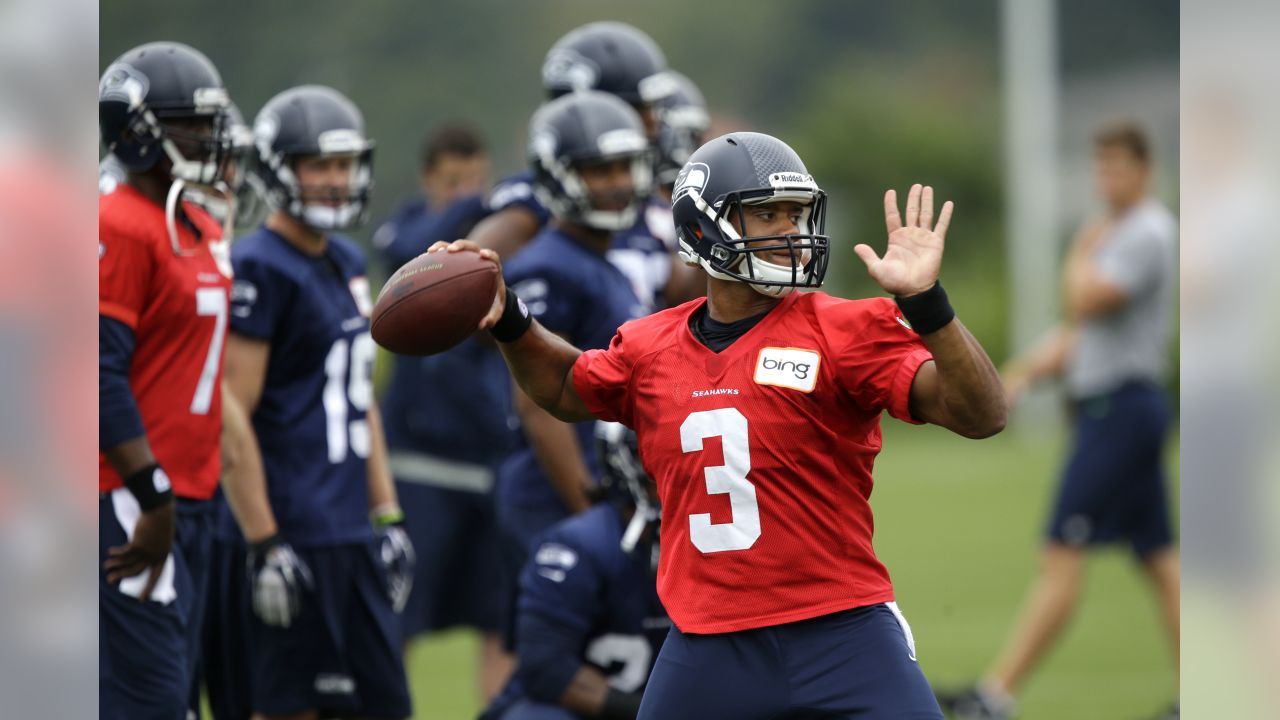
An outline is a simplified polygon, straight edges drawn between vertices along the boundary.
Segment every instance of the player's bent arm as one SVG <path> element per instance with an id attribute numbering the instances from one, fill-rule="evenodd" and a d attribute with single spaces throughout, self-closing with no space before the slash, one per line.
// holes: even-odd
<path id="1" fill-rule="evenodd" d="M 545 475 L 567 509 L 574 514 L 585 510 L 591 505 L 585 492 L 591 474 L 582 459 L 583 450 L 572 425 L 562 422 L 537 405 L 517 387 L 512 400 L 524 433 Z"/>
<path id="2" fill-rule="evenodd" d="M 572 377 L 574 363 L 583 352 L 534 320 L 528 331 L 512 343 L 499 343 L 499 347 L 518 385 L 530 399 L 553 416 L 565 422 L 574 422 L 590 420 L 596 418 L 577 393 Z"/>
<path id="3" fill-rule="evenodd" d="M 371 402 L 366 413 L 366 418 L 370 439 L 370 449 L 367 463 L 369 506 L 374 515 L 385 514 L 398 514 L 400 510 L 393 477 L 389 467 L 387 446 L 379 408 L 375 402 Z"/>
<path id="4" fill-rule="evenodd" d="M 227 334 L 224 360 L 224 382 L 245 412 L 251 416 L 256 409 L 264 388 L 270 354 L 270 346 L 269 342 L 233 332 Z"/>
<path id="5" fill-rule="evenodd" d="M 523 247 L 538 231 L 540 226 L 537 218 L 533 212 L 526 208 L 518 205 L 510 205 L 487 217 L 475 225 L 466 239 L 481 248 L 493 249 L 501 258 L 507 258 Z"/>
<path id="6" fill-rule="evenodd" d="M 223 469 L 221 484 L 224 495 L 242 533 L 248 542 L 256 543 L 275 535 L 278 529 L 267 495 L 265 474 L 260 454 L 249 416 L 224 380 L 222 401 L 224 430 L 223 442 L 232 446 L 229 450 L 224 450 L 224 456 L 229 452 L 236 457 L 235 463 Z"/>
<path id="7" fill-rule="evenodd" d="M 539 702 L 557 704 L 585 717 L 613 720 L 637 717 L 640 700 L 639 693 L 623 693 L 610 688 L 606 678 L 599 670 L 582 662 L 578 655 L 584 642 L 583 634 L 531 612 L 522 612 L 517 623 L 517 645 L 519 660 L 516 672 L 530 698 Z"/>
<path id="8" fill-rule="evenodd" d="M 916 419 L 939 425 L 968 438 L 985 438 L 1000 432 L 1006 424 L 1008 411 L 1005 393 L 999 374 L 984 349 L 957 318 L 938 330 L 920 337 L 933 355 L 933 359 L 921 365 L 913 381 L 910 391 L 910 411 Z"/>
<path id="9" fill-rule="evenodd" d="M 1103 278 L 1089 265 L 1083 265 L 1072 272 L 1068 272 L 1064 286 L 1066 313 L 1071 320 L 1078 322 L 1111 314 L 1120 310 L 1129 302 L 1129 296 L 1124 290 Z"/>

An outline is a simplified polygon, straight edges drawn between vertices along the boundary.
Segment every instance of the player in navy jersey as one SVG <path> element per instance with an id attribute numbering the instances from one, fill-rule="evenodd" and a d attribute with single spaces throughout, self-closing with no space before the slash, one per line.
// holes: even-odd
<path id="1" fill-rule="evenodd" d="M 516 642 L 518 673 L 481 718 L 485 720 L 573 720 L 580 717 L 634 718 L 651 668 L 671 623 L 657 598 L 654 576 L 658 558 L 656 490 L 640 463 L 634 432 L 617 423 L 598 423 L 595 429 L 604 472 L 596 495 L 604 500 L 589 510 L 555 525 L 539 537 L 533 555 L 521 573 Z"/>
<path id="2" fill-rule="evenodd" d="M 674 88 L 666 75 L 666 58 L 653 40 L 635 27 L 619 22 L 595 22 L 576 28 L 557 41 L 546 55 L 542 69 L 542 82 L 549 100 L 580 90 L 595 90 L 612 94 L 627 102 L 641 115 L 647 138 L 656 139 L 657 127 L 653 104 Z M 489 194 L 487 204 L 490 215 L 469 235 L 469 239 L 506 257 L 522 247 L 534 237 L 552 216 L 535 196 L 532 173 L 524 170 L 500 181 Z"/>
<path id="3" fill-rule="evenodd" d="M 515 439 L 509 423 L 511 386 L 507 370 L 493 343 L 482 337 L 430 357 L 395 356 L 393 375 L 382 404 L 391 467 L 405 516 L 405 526 L 417 554 L 414 584 L 401 620 L 406 638 L 459 625 L 474 627 L 482 632 L 479 675 L 482 703 L 499 692 L 513 664 L 498 640 L 501 576 L 492 491 L 497 466 Z M 481 191 L 487 184 L 487 156 L 482 138 L 469 126 L 451 123 L 431 132 L 422 144 L 419 175 L 420 190 L 373 234 L 389 273 L 420 254 L 436 240 L 464 237 L 486 211 Z"/>
<path id="4" fill-rule="evenodd" d="M 638 116 L 626 104 L 605 93 L 586 91 L 549 102 L 530 121 L 530 154 L 535 176 L 535 191 L 554 218 L 506 267 L 507 282 L 521 289 L 531 313 L 553 331 L 594 347 L 604 347 L 620 323 L 646 313 L 647 306 L 635 295 L 627 278 L 606 259 L 615 233 L 631 228 L 651 184 L 648 148 Z M 526 545 L 535 533 L 568 514 L 587 508 L 585 492 L 598 472 L 590 449 L 591 424 L 578 425 L 575 437 L 559 422 L 544 431 L 543 418 L 518 393 L 514 402 L 525 432 L 519 447 L 504 464 L 499 479 L 499 513 L 507 518 L 501 521 Z M 600 139 L 608 135 L 615 148 L 602 150 Z"/>
<path id="5" fill-rule="evenodd" d="M 255 714 L 266 718 L 315 713 L 401 719 L 411 713 L 403 666 L 398 611 L 408 594 L 413 558 L 387 465 L 381 422 L 371 394 L 374 350 L 367 319 L 370 305 L 363 254 L 352 241 L 333 232 L 363 222 L 372 184 L 372 142 L 366 138 L 360 110 L 340 93 L 322 86 L 302 86 L 282 92 L 267 103 L 254 122 L 259 176 L 273 210 L 262 228 L 238 240 L 231 255 L 236 270 L 226 368 L 229 386 L 251 414 L 276 530 L 266 538 L 249 537 L 247 596 L 253 611 L 247 619 L 249 703 Z M 236 607 L 229 602 L 225 616 L 234 632 Z"/>
<path id="6" fill-rule="evenodd" d="M 526 298 L 529 310 L 551 330 L 587 347 L 605 347 L 620 324 L 646 313 L 648 307 L 634 295 L 630 281 L 605 258 L 615 232 L 631 227 L 649 190 L 651 161 L 639 116 L 625 103 L 606 93 L 584 91 L 549 102 L 530 121 L 530 156 L 536 179 L 535 189 L 553 215 L 553 221 L 506 266 L 506 280 Z M 512 584 L 535 535 L 552 524 L 589 506 L 586 493 L 598 475 L 591 439 L 591 423 L 567 425 L 550 416 L 517 391 L 513 403 L 523 429 L 516 448 L 500 468 L 496 492 L 498 520 L 503 535 L 508 583 Z"/>

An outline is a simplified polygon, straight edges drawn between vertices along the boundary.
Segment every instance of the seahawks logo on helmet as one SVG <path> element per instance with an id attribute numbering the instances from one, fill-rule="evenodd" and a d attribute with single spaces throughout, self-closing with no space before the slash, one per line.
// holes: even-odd
<path id="1" fill-rule="evenodd" d="M 561 48 L 552 51 L 545 60 L 542 70 L 544 86 L 551 88 L 563 88 L 573 90 L 593 89 L 599 77 L 599 69 L 591 60 L 571 49 Z"/>
<path id="2" fill-rule="evenodd" d="M 99 101 L 115 101 L 125 103 L 128 108 L 132 109 L 141 105 L 149 88 L 149 79 L 127 64 L 117 63 L 109 68 L 103 76 L 99 85 Z"/>
<path id="3" fill-rule="evenodd" d="M 697 190 L 700 195 L 709 181 L 710 169 L 706 163 L 696 162 L 685 165 L 676 179 L 673 191 L 673 202 L 688 194 L 691 189 Z"/>

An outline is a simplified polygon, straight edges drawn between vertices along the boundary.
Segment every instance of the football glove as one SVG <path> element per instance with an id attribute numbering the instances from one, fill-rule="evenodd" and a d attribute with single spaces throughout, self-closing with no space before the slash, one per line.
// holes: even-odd
<path id="1" fill-rule="evenodd" d="M 403 525 L 403 517 L 398 512 L 395 516 L 377 521 L 378 548 L 379 558 L 386 572 L 388 594 L 396 613 L 401 613 L 406 605 L 412 588 L 416 558 L 412 543 Z"/>
<path id="2" fill-rule="evenodd" d="M 277 534 L 250 546 L 248 558 L 248 566 L 252 588 L 254 613 L 267 625 L 288 628 L 301 612 L 303 592 L 312 588 L 313 584 L 311 573 L 304 561 L 296 555 L 291 546 L 281 540 Z"/>

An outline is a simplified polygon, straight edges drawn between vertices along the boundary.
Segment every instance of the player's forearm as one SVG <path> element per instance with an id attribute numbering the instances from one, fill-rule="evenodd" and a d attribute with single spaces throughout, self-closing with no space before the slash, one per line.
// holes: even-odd
<path id="1" fill-rule="evenodd" d="M 999 374 L 985 350 L 957 318 L 935 332 L 922 336 L 923 341 L 933 355 L 938 381 L 938 393 L 945 411 L 946 427 L 966 437 L 978 438 L 991 436 L 1003 429 L 1007 420 L 1008 407 L 1003 385 Z"/>
<path id="2" fill-rule="evenodd" d="M 229 451 L 235 458 L 234 465 L 224 467 L 221 482 L 223 493 L 244 536 L 251 543 L 266 539 L 277 532 L 277 525 L 268 499 L 265 474 L 258 445 L 247 413 L 224 383 L 222 402 L 224 430 L 223 442 L 232 445 Z"/>
<path id="3" fill-rule="evenodd" d="M 122 478 L 126 478 L 138 471 L 156 463 L 145 434 L 103 450 L 104 455 L 111 466 Z"/>
<path id="4" fill-rule="evenodd" d="M 582 456 L 582 449 L 573 426 L 557 419 L 537 405 L 517 390 L 514 402 L 526 437 L 545 475 L 565 506 L 573 513 L 581 512 L 589 507 L 586 490 L 590 475 Z"/>
<path id="5" fill-rule="evenodd" d="M 370 448 L 368 460 L 368 489 L 370 509 L 376 513 L 384 510 L 399 509 L 398 500 L 392 474 L 389 468 L 387 447 L 379 409 L 375 403 L 371 403 L 366 416 L 370 438 Z"/>
<path id="6" fill-rule="evenodd" d="M 477 223 L 466 239 L 475 243 L 480 247 L 494 250 L 501 258 L 505 259 L 524 246 L 537 232 L 540 226 L 538 220 L 529 210 L 515 206 L 509 206 Z"/>
<path id="7" fill-rule="evenodd" d="M 582 351 L 535 321 L 526 333 L 513 342 L 498 344 L 517 384 L 532 401 L 555 417 L 566 422 L 585 421 L 594 417 L 578 395 L 572 381 L 572 368 Z"/>

